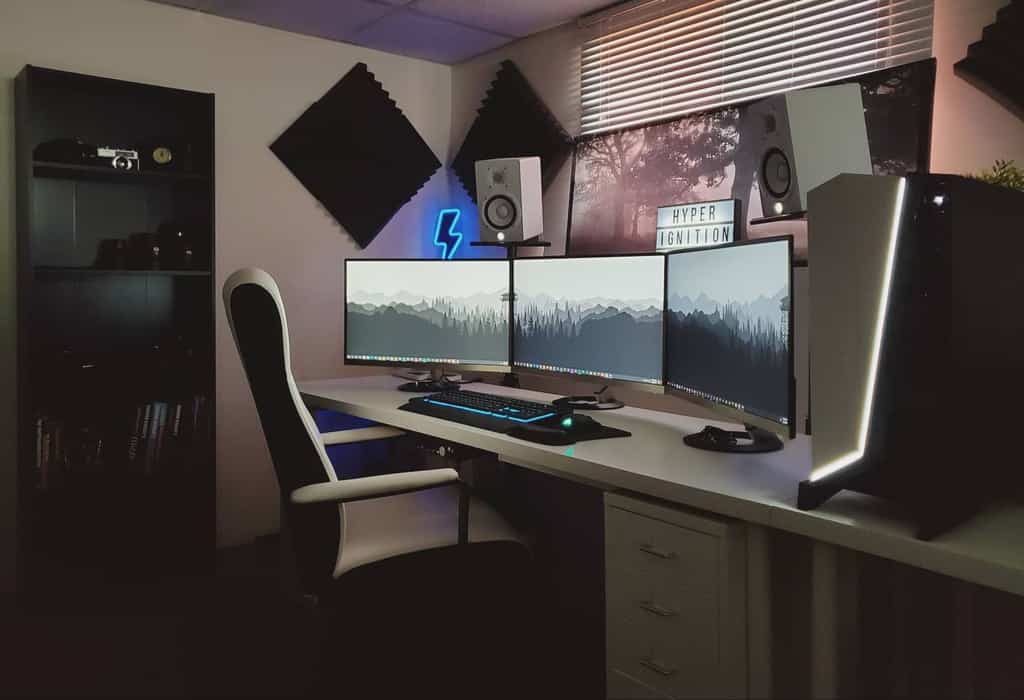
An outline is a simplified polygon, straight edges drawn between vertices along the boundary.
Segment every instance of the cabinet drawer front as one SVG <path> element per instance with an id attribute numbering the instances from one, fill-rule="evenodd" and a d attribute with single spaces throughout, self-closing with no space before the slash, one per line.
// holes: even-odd
<path id="1" fill-rule="evenodd" d="M 607 700 L 671 700 L 669 696 L 646 685 L 617 669 L 609 669 L 607 681 Z"/>
<path id="2" fill-rule="evenodd" d="M 664 585 L 666 591 L 682 586 L 703 589 L 709 586 L 714 587 L 718 576 L 721 541 L 718 537 L 616 508 L 606 508 L 606 563 L 608 579 L 641 579 L 655 585 Z"/>
<path id="3" fill-rule="evenodd" d="M 671 697 L 715 697 L 733 686 L 725 677 L 742 669 L 726 668 L 723 645 L 729 601 L 727 581 L 720 580 L 727 575 L 725 530 L 678 524 L 609 505 L 606 509 L 606 590 L 608 667 Z"/>
<path id="4" fill-rule="evenodd" d="M 720 685 L 722 666 L 720 657 L 717 612 L 713 607 L 699 619 L 684 621 L 677 619 L 653 620 L 640 611 L 609 618 L 608 667 L 619 669 L 648 685 L 673 696 L 685 693 L 707 695 Z"/>

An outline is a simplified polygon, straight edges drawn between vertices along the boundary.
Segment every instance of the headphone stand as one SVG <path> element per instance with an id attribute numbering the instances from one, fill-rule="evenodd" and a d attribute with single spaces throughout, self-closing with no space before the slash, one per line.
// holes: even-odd
<path id="1" fill-rule="evenodd" d="M 527 240 L 521 241 L 470 241 L 470 247 L 499 247 L 505 249 L 507 260 L 511 261 L 516 258 L 516 251 L 521 248 L 546 248 L 551 246 L 551 241 L 541 241 L 538 236 Z M 513 372 L 505 373 L 501 385 L 516 388 L 520 387 L 518 375 Z M 510 270 L 510 287 L 509 291 L 510 307 L 510 320 L 514 325 L 514 296 L 512 292 L 514 279 L 514 272 Z M 510 338 L 514 330 L 510 324 Z"/>

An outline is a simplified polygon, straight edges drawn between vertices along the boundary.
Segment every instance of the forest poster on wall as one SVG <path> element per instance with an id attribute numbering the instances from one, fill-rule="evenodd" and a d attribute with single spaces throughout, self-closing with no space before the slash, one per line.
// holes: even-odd
<path id="1" fill-rule="evenodd" d="M 746 221 L 762 217 L 756 174 L 760 156 L 756 126 L 747 114 L 746 105 L 728 107 L 655 124 L 601 134 L 580 141 L 576 149 L 568 247 L 572 254 L 648 252 L 656 249 L 656 209 L 663 205 L 722 199 L 740 199 Z M 936 62 L 932 59 L 866 74 L 839 82 L 857 82 L 861 86 L 870 151 L 875 174 L 901 174 L 927 171 Z M 806 253 L 806 225 L 798 223 L 745 227 L 749 238 L 793 234 L 798 258 Z"/>

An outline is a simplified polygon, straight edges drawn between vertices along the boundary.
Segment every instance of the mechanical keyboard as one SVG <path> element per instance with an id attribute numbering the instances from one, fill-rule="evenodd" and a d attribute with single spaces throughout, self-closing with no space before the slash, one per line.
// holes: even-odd
<path id="1" fill-rule="evenodd" d="M 570 415 L 571 411 L 557 408 L 551 404 L 527 401 L 504 396 L 461 390 L 451 390 L 412 399 L 400 409 L 499 432 L 505 432 L 517 426 L 558 420 L 561 416 Z"/>

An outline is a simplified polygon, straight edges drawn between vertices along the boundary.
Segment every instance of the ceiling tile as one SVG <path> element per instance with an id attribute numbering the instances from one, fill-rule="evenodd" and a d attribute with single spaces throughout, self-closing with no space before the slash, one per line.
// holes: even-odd
<path id="1" fill-rule="evenodd" d="M 396 10 L 389 5 L 367 0 L 303 0 L 299 2 L 282 2 L 278 0 L 203 0 L 203 9 L 210 13 L 304 34 L 332 39 L 348 39 L 360 28 Z"/>
<path id="2" fill-rule="evenodd" d="M 608 5 L 610 0 L 474 0 L 470 2 L 463 0 L 416 0 L 412 6 L 424 13 L 480 28 L 496 33 L 521 37 L 564 23 L 586 13 Z"/>
<path id="3" fill-rule="evenodd" d="M 504 36 L 427 16 L 408 10 L 402 10 L 386 16 L 364 28 L 350 38 L 354 42 L 382 50 L 444 63 L 453 63 L 490 50 L 507 43 L 510 39 Z"/>

